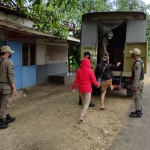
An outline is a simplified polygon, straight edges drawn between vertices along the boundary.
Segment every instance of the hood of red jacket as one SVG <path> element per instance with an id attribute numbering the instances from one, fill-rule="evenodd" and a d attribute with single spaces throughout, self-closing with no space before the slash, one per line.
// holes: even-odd
<path id="1" fill-rule="evenodd" d="M 84 58 L 83 60 L 82 58 L 81 64 L 81 68 L 91 68 L 91 64 L 89 59 L 88 58 Z"/>

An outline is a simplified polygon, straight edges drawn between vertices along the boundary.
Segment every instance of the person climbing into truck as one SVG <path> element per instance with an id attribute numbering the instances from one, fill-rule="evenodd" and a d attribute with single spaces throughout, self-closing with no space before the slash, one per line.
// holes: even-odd
<path id="1" fill-rule="evenodd" d="M 100 96 L 101 107 L 100 110 L 104 110 L 106 109 L 104 105 L 104 101 L 106 93 L 107 88 L 110 87 L 111 91 L 112 90 L 114 89 L 114 85 L 112 85 L 113 75 L 112 70 L 113 70 L 120 66 L 121 63 L 119 62 L 115 65 L 109 63 L 109 57 L 110 56 L 106 55 L 102 58 L 102 62 L 97 65 L 95 73 L 98 78 L 100 86 L 101 95 Z"/>

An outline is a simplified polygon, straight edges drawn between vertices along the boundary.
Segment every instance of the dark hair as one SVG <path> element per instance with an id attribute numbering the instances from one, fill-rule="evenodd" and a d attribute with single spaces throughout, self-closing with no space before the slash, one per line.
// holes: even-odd
<path id="1" fill-rule="evenodd" d="M 91 56 L 91 53 L 89 51 L 85 51 L 87 52 L 84 52 L 84 56 L 88 55 Z"/>

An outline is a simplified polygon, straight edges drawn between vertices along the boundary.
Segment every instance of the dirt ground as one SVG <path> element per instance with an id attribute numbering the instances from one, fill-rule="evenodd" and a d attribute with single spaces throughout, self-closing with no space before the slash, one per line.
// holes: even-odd
<path id="1" fill-rule="evenodd" d="M 105 103 L 107 110 L 101 111 L 99 103 L 99 95 L 92 95 L 92 102 L 97 106 L 88 109 L 88 116 L 84 124 L 78 124 L 79 116 L 82 107 L 78 105 L 78 93 L 73 94 L 71 90 L 71 85 L 45 84 L 30 88 L 29 91 L 24 91 L 26 97 L 13 101 L 12 106 L 10 110 L 12 115 L 18 119 L 14 123 L 10 124 L 9 128 L 5 130 L 0 130 L 0 150 L 108 150 L 112 142 L 113 141 L 125 122 L 132 99 L 126 98 L 126 90 L 118 91 L 108 91 L 106 98 Z M 145 84 L 150 83 L 150 78 L 146 76 L 145 79 Z"/>
<path id="2" fill-rule="evenodd" d="M 125 122 L 125 119 L 128 114 L 128 110 L 132 101 L 132 99 L 125 98 L 126 92 L 125 90 L 119 92 L 117 91 L 111 91 L 107 93 L 105 104 L 107 110 L 101 111 L 99 103 L 99 96 L 95 95 L 92 95 L 92 101 L 96 106 L 96 107 L 88 109 L 88 116 L 84 124 L 78 124 L 79 116 L 82 107 L 78 105 L 78 93 L 73 94 L 71 90 L 71 85 L 67 85 L 45 84 L 47 85 L 42 85 L 31 88 L 29 91 L 25 91 L 26 97 L 13 101 L 11 109 L 11 114 L 17 118 L 17 119 L 14 123 L 10 124 L 9 128 L 5 130 L 0 130 L 0 150 L 107 150 Z"/>
<path id="3" fill-rule="evenodd" d="M 9 128 L 5 130 L 0 130 L 0 150 L 108 150 L 112 142 L 123 126 L 128 115 L 128 112 L 132 99 L 125 98 L 126 92 L 125 90 L 119 91 L 108 92 L 105 101 L 106 111 L 101 111 L 99 104 L 99 96 L 92 96 L 92 101 L 96 106 L 96 107 L 88 109 L 88 116 L 84 124 L 78 124 L 79 115 L 81 111 L 81 106 L 78 105 L 78 93 L 73 94 L 71 90 L 71 85 L 67 85 L 45 84 L 47 85 L 42 85 L 31 88 L 29 91 L 25 91 L 26 97 L 13 101 L 12 106 L 10 110 L 12 115 L 18 119 L 14 123 L 10 124 Z M 145 84 L 150 84 L 150 73 L 148 69 L 148 73 L 145 77 Z M 150 62 L 149 65 L 150 68 Z"/>

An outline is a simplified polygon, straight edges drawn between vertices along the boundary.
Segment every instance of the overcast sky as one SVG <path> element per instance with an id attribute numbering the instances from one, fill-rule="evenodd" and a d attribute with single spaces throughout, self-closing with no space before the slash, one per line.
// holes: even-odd
<path id="1" fill-rule="evenodd" d="M 143 0 L 146 4 L 150 4 L 150 0 Z M 150 14 L 150 10 L 148 10 L 149 15 Z"/>
<path id="2" fill-rule="evenodd" d="M 146 4 L 150 4 L 150 0 L 143 0 Z"/>

